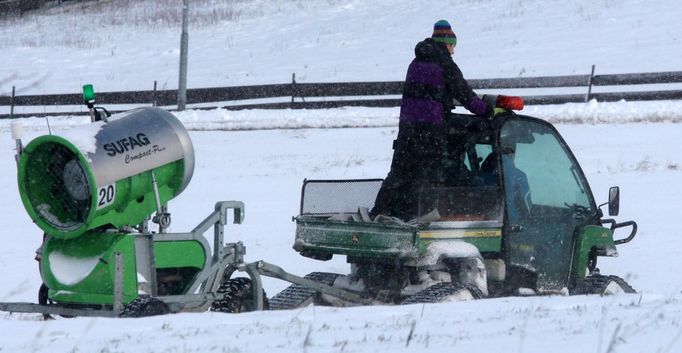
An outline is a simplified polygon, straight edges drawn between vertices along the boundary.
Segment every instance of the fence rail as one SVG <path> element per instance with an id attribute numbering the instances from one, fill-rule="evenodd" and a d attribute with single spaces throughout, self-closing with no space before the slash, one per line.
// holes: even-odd
<path id="1" fill-rule="evenodd" d="M 307 109 L 330 108 L 345 106 L 394 107 L 399 105 L 403 82 L 399 81 L 385 82 L 306 83 L 297 83 L 293 74 L 291 83 L 191 89 L 187 89 L 187 104 L 216 104 L 212 106 L 195 107 L 192 109 L 208 109 L 223 108 L 232 110 L 247 109 Z M 593 86 L 632 86 L 648 84 L 663 84 L 682 83 L 682 71 L 666 72 L 594 75 L 594 66 L 591 75 L 583 75 L 482 79 L 468 80 L 474 90 L 489 89 L 586 88 L 586 94 L 567 94 L 525 95 L 524 99 L 527 105 L 559 104 L 566 103 L 584 102 L 594 99 L 605 102 L 619 101 L 674 100 L 682 99 L 682 90 L 633 91 L 592 93 Z M 82 96 L 78 94 L 25 95 L 15 96 L 13 92 L 12 96 L 0 96 L 0 106 L 11 106 L 10 114 L 0 114 L 0 118 L 58 115 L 74 115 L 87 113 L 67 113 L 63 112 L 47 113 L 13 114 L 14 106 L 74 106 L 82 105 Z M 146 105 L 171 106 L 177 104 L 177 90 L 154 90 L 147 91 L 107 92 L 98 93 L 98 104 L 103 105 L 125 104 L 130 105 Z M 264 99 L 280 99 L 291 98 L 288 102 L 248 103 L 239 103 L 239 101 Z M 329 99 L 306 101 L 306 98 L 325 98 Z"/>

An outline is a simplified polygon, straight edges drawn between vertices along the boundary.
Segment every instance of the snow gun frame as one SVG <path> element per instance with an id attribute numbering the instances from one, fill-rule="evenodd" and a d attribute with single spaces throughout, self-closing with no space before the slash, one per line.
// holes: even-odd
<path id="1" fill-rule="evenodd" d="M 206 311 L 215 300 L 221 299 L 220 295 L 216 293 L 224 276 L 228 277 L 243 264 L 245 249 L 241 242 L 224 244 L 224 227 L 227 223 L 229 210 L 233 211 L 234 224 L 240 224 L 244 215 L 244 203 L 237 201 L 216 202 L 215 210 L 190 232 L 184 233 L 153 233 L 146 231 L 134 235 L 138 265 L 146 262 L 146 276 L 151 279 L 145 284 L 152 297 L 168 305 L 169 312 L 192 311 Z M 173 242 L 175 241 L 193 241 L 199 243 L 204 251 L 213 255 L 206 258 L 204 269 L 197 274 L 189 285 L 188 295 L 157 296 L 156 289 L 158 285 L 155 273 L 153 244 L 163 242 Z M 134 317 L 136 313 L 124 313 L 123 286 L 124 261 L 122 253 L 115 253 L 115 277 L 113 289 L 114 304 L 95 306 L 67 304 L 0 303 L 0 310 L 12 312 L 37 313 L 67 316 L 93 316 L 116 317 L 129 314 Z M 203 234 L 212 228 L 214 235 L 213 252 Z M 255 283 L 260 283 L 257 274 L 252 277 Z"/>

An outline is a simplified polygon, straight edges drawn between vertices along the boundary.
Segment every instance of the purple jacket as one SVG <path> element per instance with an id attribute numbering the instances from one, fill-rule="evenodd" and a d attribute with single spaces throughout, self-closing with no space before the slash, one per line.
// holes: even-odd
<path id="1" fill-rule="evenodd" d="M 413 123 L 417 122 L 435 124 L 442 124 L 447 113 L 455 108 L 454 100 L 458 101 L 473 114 L 482 116 L 487 115 L 491 112 L 492 108 L 476 95 L 463 77 L 461 71 L 452 59 L 445 45 L 428 38 L 415 46 L 415 58 L 409 66 L 403 88 L 403 94 L 401 103 L 400 122 Z"/>

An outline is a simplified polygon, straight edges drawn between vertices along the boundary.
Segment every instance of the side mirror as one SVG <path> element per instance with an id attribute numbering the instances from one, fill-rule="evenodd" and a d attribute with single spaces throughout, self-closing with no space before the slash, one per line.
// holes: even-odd
<path id="1" fill-rule="evenodd" d="M 617 216 L 619 213 L 619 203 L 620 195 L 619 188 L 618 186 L 614 186 L 609 189 L 608 206 L 608 210 L 609 216 Z"/>

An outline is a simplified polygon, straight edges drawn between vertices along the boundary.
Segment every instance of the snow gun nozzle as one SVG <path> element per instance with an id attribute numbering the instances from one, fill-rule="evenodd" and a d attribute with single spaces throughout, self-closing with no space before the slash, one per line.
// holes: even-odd
<path id="1" fill-rule="evenodd" d="M 502 108 L 510 110 L 522 110 L 524 107 L 524 102 L 523 97 L 517 96 L 513 96 L 497 95 L 496 106 L 498 108 Z"/>

